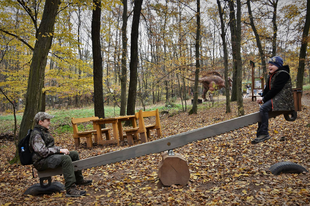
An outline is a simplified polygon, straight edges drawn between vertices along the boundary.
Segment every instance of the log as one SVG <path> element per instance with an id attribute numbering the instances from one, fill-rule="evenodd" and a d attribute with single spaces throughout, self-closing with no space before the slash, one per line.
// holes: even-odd
<path id="1" fill-rule="evenodd" d="M 179 154 L 176 153 L 172 155 L 170 155 L 166 152 L 162 154 L 162 160 L 159 165 L 159 169 L 158 174 L 160 180 L 164 186 L 179 185 L 183 185 L 183 186 L 187 185 L 188 182 L 190 177 L 189 168 L 187 162 L 183 156 Z"/>

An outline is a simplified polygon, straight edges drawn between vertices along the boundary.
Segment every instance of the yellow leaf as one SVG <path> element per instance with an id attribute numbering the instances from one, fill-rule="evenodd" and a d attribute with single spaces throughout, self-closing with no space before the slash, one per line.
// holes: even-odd
<path id="1" fill-rule="evenodd" d="M 250 202 L 255 198 L 253 196 L 249 196 L 248 198 L 247 196 L 247 201 Z"/>

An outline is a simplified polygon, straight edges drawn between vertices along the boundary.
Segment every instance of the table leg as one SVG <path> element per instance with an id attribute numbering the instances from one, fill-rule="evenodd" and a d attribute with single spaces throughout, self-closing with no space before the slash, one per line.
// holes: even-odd
<path id="1" fill-rule="evenodd" d="M 118 125 L 118 121 L 116 121 L 112 123 L 114 137 L 116 141 L 118 146 L 119 146 L 119 134 Z"/>
<path id="2" fill-rule="evenodd" d="M 117 125 L 118 123 L 118 129 L 119 137 L 120 141 L 124 141 L 123 132 L 122 123 L 119 119 Z"/>
<path id="3" fill-rule="evenodd" d="M 94 134 L 95 138 L 95 143 L 98 144 L 98 133 L 96 132 L 95 136 Z M 93 122 L 93 129 L 97 131 L 96 126 L 95 122 L 94 124 Z"/>
<path id="4" fill-rule="evenodd" d="M 102 135 L 101 128 L 100 124 L 95 124 L 94 127 L 96 128 L 96 132 L 97 136 L 96 134 L 97 138 L 96 136 L 98 143 L 98 144 L 102 145 L 103 143 Z"/>
<path id="5" fill-rule="evenodd" d="M 132 122 L 133 128 L 136 128 L 137 127 L 136 118 L 132 118 Z"/>

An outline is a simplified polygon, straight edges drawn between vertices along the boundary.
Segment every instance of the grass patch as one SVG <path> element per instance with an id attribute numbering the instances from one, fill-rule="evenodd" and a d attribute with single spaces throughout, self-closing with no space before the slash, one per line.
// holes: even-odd
<path id="1" fill-rule="evenodd" d="M 14 128 L 14 115 L 9 115 L 11 114 L 6 115 L 2 115 L 1 113 L 0 120 L 1 124 L 0 125 L 0 134 L 6 133 L 8 132 L 12 132 L 13 134 Z M 16 114 L 17 123 L 17 127 L 19 127 L 20 124 L 22 119 L 22 114 Z"/>
<path id="2" fill-rule="evenodd" d="M 78 118 L 90 117 L 94 116 L 94 108 L 86 107 L 87 108 L 70 109 L 50 110 L 46 111 L 50 114 L 55 116 L 51 121 L 51 127 L 53 131 L 59 134 L 64 133 L 73 133 L 71 121 L 71 117 Z M 1 115 L 0 119 L 1 123 L 0 128 L 3 133 L 14 132 L 14 118 L 12 114 L 8 114 L 6 115 Z M 164 106 L 158 106 L 154 105 L 146 110 L 150 110 L 159 109 L 160 111 L 164 110 L 168 110 L 170 114 L 172 113 L 176 113 L 182 110 L 182 104 L 171 103 L 171 104 Z M 105 106 L 105 117 L 110 117 L 119 116 L 120 110 L 118 107 Z M 87 123 L 78 125 L 80 131 L 88 130 L 92 130 L 94 126 L 90 123 L 86 124 Z M 18 128 L 22 119 L 22 113 L 18 113 L 17 117 L 18 123 L 17 121 Z M 187 108 L 192 108 L 189 104 Z"/>
<path id="3" fill-rule="evenodd" d="M 46 111 L 50 114 L 56 116 L 52 119 L 51 120 L 51 124 L 57 133 L 73 132 L 71 122 L 71 117 L 80 118 L 95 116 L 94 113 L 94 108 L 88 107 L 86 108 L 72 109 L 50 110 Z M 13 114 L 4 114 L 6 115 L 1 114 L 0 119 L 1 123 L 0 128 L 0 133 L 4 133 L 13 132 L 14 130 L 14 118 Z M 119 116 L 120 109 L 115 107 L 113 107 L 105 106 L 105 115 L 106 117 L 110 117 Z M 18 128 L 20 124 L 22 119 L 23 113 L 18 113 L 17 115 L 16 113 L 17 122 Z M 92 125 L 85 125 L 85 129 L 92 129 Z"/>
<path id="4" fill-rule="evenodd" d="M 310 90 L 310 84 L 305 85 L 303 87 L 303 91 L 307 91 Z"/>
<path id="5" fill-rule="evenodd" d="M 8 114 L 6 115 L 2 115 L 1 114 L 0 119 L 1 123 L 3 121 L 14 121 L 14 115 Z M 21 121 L 22 119 L 22 114 L 18 113 L 20 114 L 16 114 L 16 117 L 17 121 Z"/>
<path id="6" fill-rule="evenodd" d="M 73 133 L 73 129 L 72 126 L 68 125 L 64 125 L 57 127 L 55 130 L 55 132 L 59 134 L 66 133 Z"/>
<path id="7" fill-rule="evenodd" d="M 51 121 L 51 128 L 54 132 L 59 134 L 66 133 L 73 133 L 71 121 L 71 117 L 78 118 L 90 117 L 94 116 L 94 108 L 90 107 L 84 107 L 86 108 L 71 109 L 47 110 L 48 113 L 55 116 Z M 164 105 L 153 105 L 146 110 L 152 110 L 159 109 L 159 112 L 165 111 L 169 113 L 170 116 L 177 114 L 181 111 L 183 111 L 182 104 L 180 103 L 171 102 Z M 14 131 L 14 117 L 11 113 L 6 115 L 1 115 L 0 118 L 1 123 L 0 128 L 1 133 L 6 133 Z M 105 106 L 105 117 L 112 117 L 119 116 L 120 111 L 119 107 Z M 213 106 L 211 102 L 207 102 L 202 104 L 198 104 L 198 109 L 209 109 L 210 107 L 217 107 L 226 103 L 221 101 L 215 101 Z M 89 130 L 93 130 L 93 126 L 91 123 L 87 124 L 79 124 L 79 131 Z M 19 128 L 21 122 L 23 113 L 19 113 L 15 116 L 17 116 L 17 124 Z M 187 104 L 187 112 L 192 108 L 192 104 Z"/>

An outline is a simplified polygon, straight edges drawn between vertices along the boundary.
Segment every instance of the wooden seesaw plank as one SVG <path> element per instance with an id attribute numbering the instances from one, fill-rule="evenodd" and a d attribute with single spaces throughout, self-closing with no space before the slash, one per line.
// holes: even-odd
<path id="1" fill-rule="evenodd" d="M 75 171 L 104 165 L 122 161 L 153 153 L 157 153 L 169 150 L 180 147 L 192 142 L 208 138 L 240 128 L 256 123 L 260 121 L 260 117 L 259 112 L 246 115 L 211 125 L 179 134 L 171 136 L 161 139 L 150 142 L 145 143 L 126 148 L 122 150 L 113 152 L 76 161 L 73 162 L 74 168 Z M 60 174 L 62 174 L 61 168 L 56 168 L 43 171 L 37 171 L 40 178 L 48 177 Z M 282 112 L 271 112 L 269 117 L 274 117 L 284 113 Z"/>

